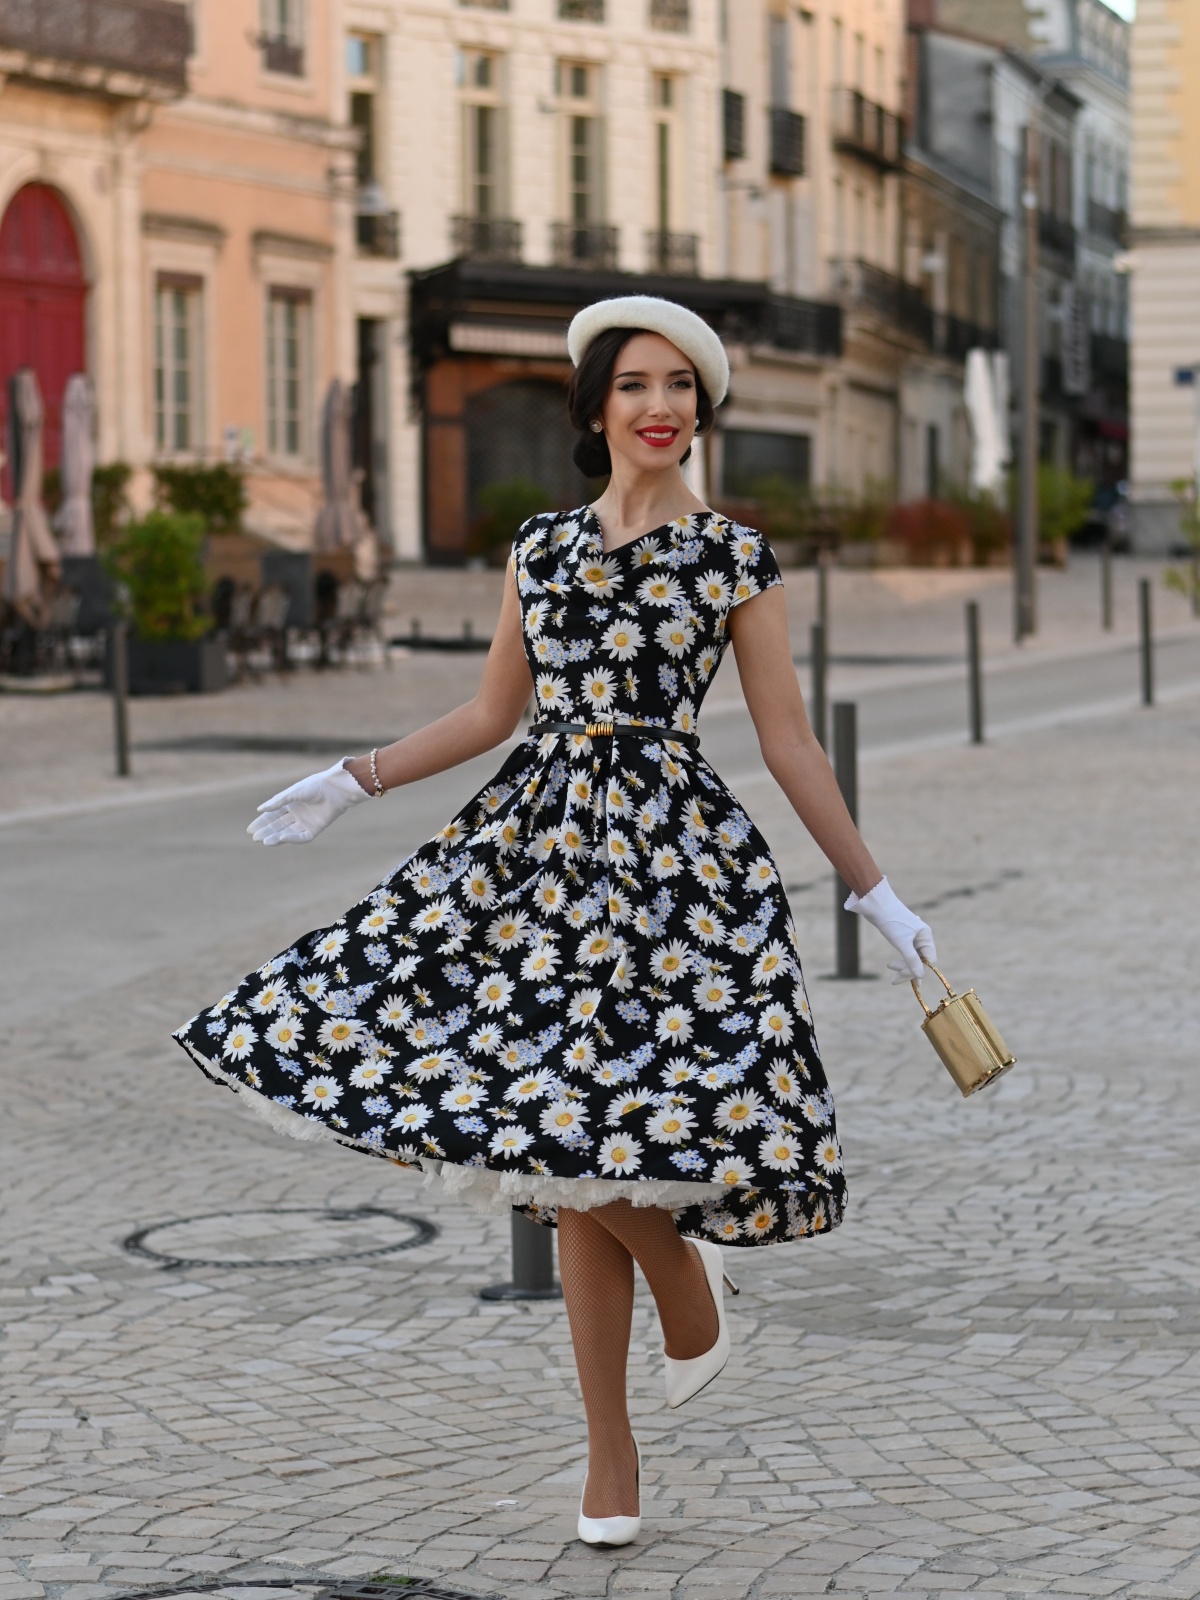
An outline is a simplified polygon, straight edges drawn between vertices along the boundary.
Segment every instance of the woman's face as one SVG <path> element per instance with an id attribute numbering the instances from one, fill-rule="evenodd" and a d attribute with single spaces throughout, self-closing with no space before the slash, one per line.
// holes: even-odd
<path id="1" fill-rule="evenodd" d="M 618 354 L 601 419 L 612 458 L 622 457 L 638 471 L 662 471 L 676 466 L 693 441 L 696 425 L 697 401 L 695 366 L 675 345 L 657 333 L 643 333 L 632 338 Z"/>

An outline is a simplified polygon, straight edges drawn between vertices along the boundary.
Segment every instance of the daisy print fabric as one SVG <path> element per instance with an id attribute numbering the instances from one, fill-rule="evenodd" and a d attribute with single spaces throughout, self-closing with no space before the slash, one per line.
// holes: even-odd
<path id="1" fill-rule="evenodd" d="M 522 528 L 512 554 L 538 719 L 489 784 L 432 839 L 333 926 L 307 934 L 175 1034 L 207 1075 L 234 1088 L 281 1128 L 304 1137 L 324 1137 L 425 1170 L 467 1197 L 501 1195 L 538 1221 L 553 1225 L 558 1205 L 594 1206 L 619 1197 L 671 1207 L 681 1231 L 745 1247 L 820 1234 L 841 1221 L 846 1193 L 832 1100 L 818 1054 L 788 905 L 770 849 L 734 797 L 681 732 L 691 734 L 726 647 L 731 610 L 783 580 L 763 535 L 709 512 L 686 516 L 608 554 L 593 512 L 536 516 Z M 609 737 L 539 731 L 540 722 L 601 720 L 651 725 L 662 737 Z"/>

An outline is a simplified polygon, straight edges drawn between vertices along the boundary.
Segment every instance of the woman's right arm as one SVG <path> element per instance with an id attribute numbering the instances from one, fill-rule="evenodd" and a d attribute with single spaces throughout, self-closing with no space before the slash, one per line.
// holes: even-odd
<path id="1" fill-rule="evenodd" d="M 532 693 L 532 679 L 523 646 L 519 597 L 511 562 L 507 572 L 499 619 L 479 687 L 475 697 L 443 717 L 377 751 L 376 769 L 384 789 L 393 789 L 452 768 L 500 744 L 514 732 Z M 369 756 L 359 756 L 345 763 L 347 769 L 365 791 L 373 793 Z"/>

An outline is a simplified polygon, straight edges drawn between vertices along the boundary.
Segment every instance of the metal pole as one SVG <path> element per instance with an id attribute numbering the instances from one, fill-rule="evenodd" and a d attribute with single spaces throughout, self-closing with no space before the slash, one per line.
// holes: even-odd
<path id="1" fill-rule="evenodd" d="M 553 1245 L 552 1230 L 529 1219 L 519 1212 L 513 1211 L 511 1218 L 512 1281 L 488 1286 L 480 1291 L 480 1297 L 489 1301 L 544 1300 L 561 1298 L 562 1291 L 554 1276 Z"/>
<path id="2" fill-rule="evenodd" d="M 1021 395 L 1021 429 L 1019 459 L 1019 502 L 1014 570 L 1014 638 L 1019 642 L 1037 631 L 1035 579 L 1038 538 L 1039 390 L 1040 371 L 1037 296 L 1039 166 L 1038 131 L 1032 117 L 1025 130 L 1025 154 L 1022 202 L 1024 209 L 1023 348 Z"/>
<path id="3" fill-rule="evenodd" d="M 1106 529 L 1101 552 L 1102 561 L 1101 572 L 1102 625 L 1104 631 L 1112 631 L 1113 625 L 1113 556 L 1111 531 Z"/>
<path id="4" fill-rule="evenodd" d="M 968 667 L 970 736 L 971 743 L 978 745 L 984 743 L 984 718 L 979 604 L 973 600 L 966 603 L 966 628 Z"/>
<path id="5" fill-rule="evenodd" d="M 810 634 L 811 680 L 811 699 L 810 712 L 813 730 L 822 748 L 828 751 L 827 730 L 827 666 L 825 629 L 818 621 L 812 625 Z"/>
<path id="6" fill-rule="evenodd" d="M 110 668 L 113 707 L 116 774 L 124 778 L 131 773 L 129 746 L 128 714 L 128 621 L 123 617 L 117 617 L 112 624 L 109 639 L 111 661 Z"/>
<path id="7" fill-rule="evenodd" d="M 1151 588 L 1149 579 L 1143 577 L 1139 582 L 1139 606 L 1141 681 L 1141 703 L 1148 707 L 1154 705 L 1154 671 L 1151 606 Z"/>
<path id="8" fill-rule="evenodd" d="M 829 572 L 826 552 L 823 550 L 818 553 L 816 574 L 817 584 L 817 597 L 816 618 L 824 633 L 826 651 L 829 647 L 830 634 L 829 613 Z"/>
<path id="9" fill-rule="evenodd" d="M 838 702 L 832 706 L 834 769 L 843 798 L 853 820 L 857 823 L 857 757 L 856 704 L 848 702 Z M 860 977 L 859 916 L 845 910 L 844 903 L 851 890 L 836 873 L 834 892 L 836 958 L 836 977 L 840 979 L 856 979 Z"/>

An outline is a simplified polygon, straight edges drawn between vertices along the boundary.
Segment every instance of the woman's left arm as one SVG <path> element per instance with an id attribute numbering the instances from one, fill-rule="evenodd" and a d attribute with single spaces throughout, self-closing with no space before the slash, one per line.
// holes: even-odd
<path id="1" fill-rule="evenodd" d="M 756 730 L 765 764 L 807 830 L 852 892 L 850 907 L 872 922 L 897 951 L 901 961 L 890 963 L 900 982 L 923 974 L 925 961 L 937 960 L 930 928 L 897 899 L 863 841 L 847 809 L 833 771 L 811 728 L 793 665 L 783 590 L 777 586 L 743 602 L 729 614 L 729 629 L 745 699 Z"/>

